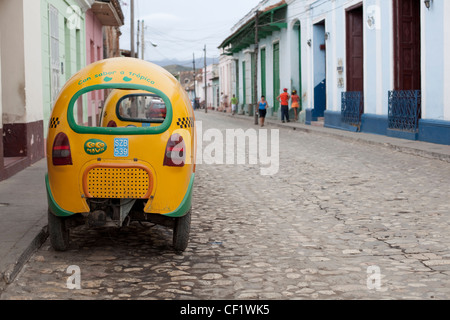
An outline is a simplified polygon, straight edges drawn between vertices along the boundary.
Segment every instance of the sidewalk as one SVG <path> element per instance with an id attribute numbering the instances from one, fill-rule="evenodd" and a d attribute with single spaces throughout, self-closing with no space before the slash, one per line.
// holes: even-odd
<path id="1" fill-rule="evenodd" d="M 356 141 L 362 143 L 374 145 L 380 145 L 401 152 L 429 158 L 439 159 L 450 163 L 450 146 L 430 143 L 419 141 L 413 141 L 402 139 L 394 138 L 386 136 L 359 132 L 353 132 L 330 128 L 319 127 L 297 123 L 298 122 L 283 123 L 279 120 L 267 118 L 265 122 L 266 124 L 265 128 L 273 126 L 295 130 L 310 133 L 331 136 L 341 139 L 351 141 Z M 249 126 L 253 126 L 256 127 L 253 116 L 241 115 L 232 116 L 232 114 L 208 110 L 208 113 L 247 121 Z M 200 110 L 196 112 L 204 112 L 204 110 Z"/>
<path id="2" fill-rule="evenodd" d="M 47 238 L 47 198 L 45 188 L 45 174 L 47 170 L 46 160 L 44 159 L 6 180 L 0 182 L 0 289 L 0 293 L 7 284 L 11 283 L 36 249 L 44 243 Z"/>

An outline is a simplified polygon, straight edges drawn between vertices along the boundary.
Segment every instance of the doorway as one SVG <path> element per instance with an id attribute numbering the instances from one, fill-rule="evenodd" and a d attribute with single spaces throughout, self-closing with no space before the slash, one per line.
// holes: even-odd
<path id="1" fill-rule="evenodd" d="M 325 19 L 313 25 L 313 51 L 314 61 L 313 65 L 314 69 L 314 107 L 312 115 L 313 119 L 324 117 L 324 113 L 326 109 L 326 50 L 325 35 L 326 31 L 325 24 Z"/>
<path id="2" fill-rule="evenodd" d="M 362 3 L 346 9 L 346 71 L 346 92 L 342 92 L 342 97 L 341 106 L 342 110 L 341 114 L 342 118 L 342 122 L 357 127 L 360 131 L 362 115 L 364 112 L 364 104 L 363 100 L 364 88 L 364 48 L 363 25 L 363 8 Z"/>
<path id="3" fill-rule="evenodd" d="M 272 115 L 276 114 L 278 111 L 280 107 L 280 103 L 277 99 L 277 98 L 281 92 L 280 91 L 281 86 L 280 75 L 280 47 L 279 42 L 273 44 L 273 111 Z"/>
<path id="4" fill-rule="evenodd" d="M 394 76 L 394 90 L 421 90 L 421 40 L 420 9 L 421 1 L 413 0 L 394 0 L 394 63 L 395 67 Z"/>
<path id="5" fill-rule="evenodd" d="M 419 122 L 422 113 L 421 106 L 421 14 L 421 1 L 413 0 L 393 0 L 394 24 L 394 90 L 388 92 L 389 107 L 388 114 L 388 135 L 402 137 L 413 140 L 418 140 Z"/>
<path id="6" fill-rule="evenodd" d="M 261 92 L 263 96 L 266 96 L 266 48 L 262 48 L 261 51 L 260 56 L 261 54 Z"/>
<path id="7" fill-rule="evenodd" d="M 364 92 L 364 65 L 363 22 L 363 9 L 362 4 L 359 7 L 348 10 L 346 14 L 346 38 L 347 80 L 347 91 L 351 91 Z"/>
<path id="8" fill-rule="evenodd" d="M 293 77 L 292 81 L 293 85 L 293 89 L 297 90 L 298 95 L 301 97 L 303 96 L 302 79 L 302 45 L 301 26 L 300 21 L 296 21 L 293 26 L 293 59 L 292 63 L 294 71 L 293 72 Z M 302 110 L 302 105 L 303 99 L 301 98 L 299 102 L 300 104 L 300 110 Z"/>

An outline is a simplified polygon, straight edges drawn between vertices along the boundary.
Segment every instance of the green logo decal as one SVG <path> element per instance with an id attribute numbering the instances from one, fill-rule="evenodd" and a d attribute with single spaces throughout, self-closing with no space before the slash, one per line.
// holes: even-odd
<path id="1" fill-rule="evenodd" d="M 107 149 L 107 145 L 103 141 L 96 139 L 91 139 L 86 142 L 84 146 L 85 152 L 90 155 L 98 155 L 104 153 Z"/>

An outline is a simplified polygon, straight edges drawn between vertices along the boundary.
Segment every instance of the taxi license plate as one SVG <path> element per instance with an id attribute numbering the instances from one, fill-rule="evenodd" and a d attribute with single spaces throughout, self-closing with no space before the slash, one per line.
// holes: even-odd
<path id="1" fill-rule="evenodd" d="M 129 140 L 125 138 L 115 138 L 114 141 L 114 157 L 128 157 L 129 155 Z"/>

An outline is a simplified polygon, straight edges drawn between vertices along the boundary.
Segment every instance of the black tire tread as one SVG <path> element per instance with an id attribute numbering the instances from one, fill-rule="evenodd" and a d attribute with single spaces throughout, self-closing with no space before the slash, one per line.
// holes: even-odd
<path id="1" fill-rule="evenodd" d="M 185 216 L 176 219 L 173 232 L 173 246 L 176 251 L 181 252 L 185 251 L 188 245 L 190 232 L 191 220 L 191 209 Z"/>
<path id="2" fill-rule="evenodd" d="M 59 217 L 55 216 L 52 212 L 48 211 L 48 230 L 49 234 L 50 242 L 54 250 L 59 251 L 67 251 L 69 247 L 70 239 L 69 231 L 66 224 L 66 219 Z"/>

